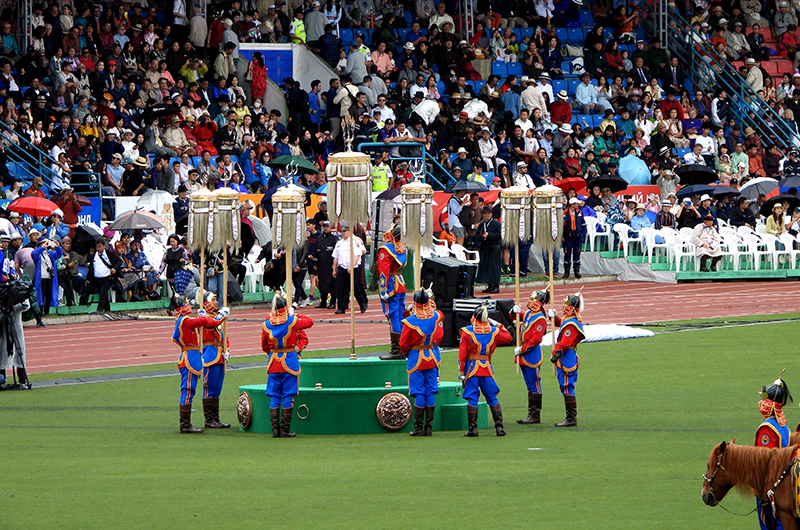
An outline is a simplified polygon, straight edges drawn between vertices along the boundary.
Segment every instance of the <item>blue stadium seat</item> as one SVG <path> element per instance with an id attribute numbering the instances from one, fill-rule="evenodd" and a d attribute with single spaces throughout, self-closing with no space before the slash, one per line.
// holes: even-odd
<path id="1" fill-rule="evenodd" d="M 398 45 L 400 43 L 405 43 L 406 39 L 406 36 L 410 30 L 410 28 L 398 28 L 397 31 L 399 37 L 398 41 Z"/>
<path id="2" fill-rule="evenodd" d="M 350 29 L 340 29 L 340 37 L 346 49 L 349 42 L 353 40 L 353 31 Z"/>
<path id="3" fill-rule="evenodd" d="M 613 29 L 609 28 L 605 28 L 604 31 L 604 38 L 606 42 L 609 40 L 614 39 L 614 34 Z"/>
<path id="4" fill-rule="evenodd" d="M 572 114 L 571 125 L 580 124 L 584 129 L 588 127 L 591 128 L 593 127 L 592 115 L 588 115 Z"/>
<path id="5" fill-rule="evenodd" d="M 203 159 L 199 156 L 195 156 L 193 157 L 192 158 L 192 163 L 194 167 L 197 167 L 198 165 L 202 160 Z"/>
<path id="6" fill-rule="evenodd" d="M 408 26 L 410 27 L 413 21 L 414 17 L 413 13 L 409 10 L 408 10 L 404 12 L 404 18 L 407 23 Z"/>
<path id="7" fill-rule="evenodd" d="M 568 84 L 566 80 L 556 79 L 552 80 L 553 90 L 554 95 L 556 94 L 562 90 L 567 90 L 568 92 Z"/>
<path id="8" fill-rule="evenodd" d="M 477 95 L 480 90 L 485 83 L 485 81 L 469 81 L 470 87 L 471 85 L 473 89 L 475 94 Z"/>
<path id="9" fill-rule="evenodd" d="M 683 159 L 683 157 L 691 152 L 691 149 L 687 148 L 678 148 L 677 151 L 678 156 L 682 159 Z"/>
<path id="10" fill-rule="evenodd" d="M 567 91 L 570 96 L 574 96 L 576 88 L 580 84 L 580 80 L 578 79 L 567 79 L 567 87 L 568 85 Z"/>
<path id="11" fill-rule="evenodd" d="M 232 163 L 239 163 L 239 156 L 233 155 L 231 155 L 230 158 Z"/>
<path id="12" fill-rule="evenodd" d="M 520 43 L 522 38 L 521 29 L 522 28 L 514 27 L 516 28 L 512 28 L 512 32 L 517 36 L 517 43 Z"/>
<path id="13" fill-rule="evenodd" d="M 604 121 L 604 116 L 602 115 L 593 115 L 592 118 L 592 123 L 593 127 L 599 127 L 602 122 Z"/>
<path id="14" fill-rule="evenodd" d="M 504 78 L 508 75 L 507 66 L 505 62 L 492 62 L 492 74 L 497 75 Z"/>
<path id="15" fill-rule="evenodd" d="M 443 81 L 438 81 L 436 84 L 437 89 L 440 95 L 443 96 L 447 95 L 447 92 L 446 87 Z"/>
<path id="16" fill-rule="evenodd" d="M 555 34 L 559 39 L 562 45 L 563 44 L 568 41 L 568 32 L 566 28 L 554 28 L 554 32 Z"/>
<path id="17" fill-rule="evenodd" d="M 567 76 L 572 75 L 571 68 L 571 62 L 569 61 L 562 61 L 561 65 L 561 69 L 564 75 Z"/>
<path id="18" fill-rule="evenodd" d="M 7 162 L 6 165 L 10 177 L 15 180 L 19 180 L 20 174 L 20 170 L 16 162 Z"/>
<path id="19" fill-rule="evenodd" d="M 591 10 L 580 10 L 579 15 L 579 19 L 580 23 L 584 26 L 589 25 L 594 25 L 594 19 Z"/>
<path id="20" fill-rule="evenodd" d="M 506 63 L 507 67 L 508 75 L 512 75 L 521 76 L 524 74 L 522 63 L 516 62 L 510 62 Z"/>
<path id="21" fill-rule="evenodd" d="M 532 38 L 533 35 L 536 28 L 530 27 L 526 28 L 520 28 L 522 38 L 523 38 L 527 37 Z"/>
<path id="22" fill-rule="evenodd" d="M 585 41 L 584 33 L 582 28 L 567 28 L 567 38 L 566 42 L 578 44 L 583 44 Z"/>

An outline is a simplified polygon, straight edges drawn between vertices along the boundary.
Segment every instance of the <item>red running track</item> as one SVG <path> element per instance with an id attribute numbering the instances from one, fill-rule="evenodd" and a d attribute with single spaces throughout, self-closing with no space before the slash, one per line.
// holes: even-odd
<path id="1" fill-rule="evenodd" d="M 635 282 L 586 283 L 583 293 L 585 300 L 584 318 L 586 323 L 624 324 L 702 318 L 719 318 L 746 315 L 784 313 L 788 311 L 785 302 L 800 295 L 800 282 L 762 282 L 687 284 L 658 284 Z M 179 350 L 171 340 L 173 319 L 159 321 L 137 320 L 72 324 L 25 329 L 28 368 L 31 373 L 55 372 L 176 362 Z M 365 314 L 356 313 L 356 346 L 370 346 L 388 344 L 388 324 L 357 322 L 383 320 L 379 300 L 373 298 Z M 229 329 L 232 356 L 260 355 L 261 324 L 257 322 L 230 322 Z M 308 332 L 311 350 L 350 347 L 349 321 L 341 323 L 318 323 Z M 335 315 L 333 310 L 324 310 L 307 307 L 300 311 L 316 320 L 323 319 L 338 320 L 349 315 Z M 231 317 L 264 319 L 269 310 L 266 304 L 263 309 L 234 311 Z M 579 287 L 573 285 L 555 287 L 557 306 L 565 295 L 578 291 Z M 505 288 L 494 298 L 513 298 L 514 288 Z M 523 300 L 527 299 L 532 287 L 522 289 Z M 775 303 L 776 291 L 784 303 Z"/>

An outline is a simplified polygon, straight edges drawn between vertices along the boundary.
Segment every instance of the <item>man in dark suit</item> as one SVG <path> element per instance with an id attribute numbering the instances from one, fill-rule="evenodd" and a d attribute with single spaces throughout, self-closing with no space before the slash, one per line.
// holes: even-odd
<path id="1" fill-rule="evenodd" d="M 479 251 L 480 259 L 478 271 L 475 281 L 477 283 L 487 283 L 487 288 L 482 292 L 491 294 L 499 292 L 499 286 L 501 275 L 502 256 L 501 243 L 501 224 L 492 218 L 493 209 L 489 206 L 485 206 L 482 211 L 483 218 L 476 231 L 475 242 L 479 244 Z"/>
<path id="2" fill-rule="evenodd" d="M 649 83 L 651 76 L 648 68 L 644 66 L 644 59 L 641 57 L 637 57 L 634 64 L 634 68 L 631 70 L 630 74 L 633 80 L 634 86 L 642 88 Z"/>
<path id="3" fill-rule="evenodd" d="M 682 91 L 685 79 L 685 74 L 682 67 L 678 64 L 678 60 L 677 56 L 672 56 L 668 65 L 664 69 L 662 76 L 662 86 L 666 89 L 671 88 L 678 94 Z"/>
<path id="4" fill-rule="evenodd" d="M 94 286 L 99 292 L 99 300 L 97 313 L 102 313 L 110 311 L 110 303 L 108 295 L 109 291 L 116 279 L 119 271 L 122 265 L 122 261 L 112 249 L 107 247 L 104 239 L 98 239 L 95 244 L 95 251 L 90 260 L 88 265 L 87 286 Z M 87 289 L 81 300 L 81 305 L 88 305 L 88 296 L 89 290 Z"/>

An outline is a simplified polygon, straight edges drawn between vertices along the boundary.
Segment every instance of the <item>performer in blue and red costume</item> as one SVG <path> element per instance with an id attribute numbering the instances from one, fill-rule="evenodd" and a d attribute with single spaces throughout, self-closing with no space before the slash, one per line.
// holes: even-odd
<path id="1" fill-rule="evenodd" d="M 399 344 L 403 356 L 408 357 L 407 366 L 409 381 L 409 394 L 415 398 L 414 421 L 414 429 L 409 435 L 414 436 L 432 436 L 435 407 L 435 396 L 438 392 L 439 367 L 441 358 L 438 345 L 443 336 L 443 314 L 435 309 L 435 303 L 427 291 L 420 289 L 415 292 L 413 299 L 414 303 L 410 315 L 402 321 L 402 329 Z"/>
<path id="2" fill-rule="evenodd" d="M 577 382 L 580 359 L 577 353 L 577 346 L 585 337 L 580 313 L 583 309 L 584 300 L 581 294 L 577 293 L 566 297 L 562 317 L 562 322 L 557 335 L 557 343 L 549 360 L 556 365 L 556 374 L 565 403 L 566 417 L 564 422 L 556 423 L 555 427 L 572 427 L 577 426 L 577 409 L 575 391 L 575 383 Z"/>
<path id="3" fill-rule="evenodd" d="M 379 286 L 382 309 L 390 325 L 391 350 L 389 354 L 379 357 L 383 360 L 399 360 L 404 358 L 399 345 L 405 308 L 405 296 L 406 290 L 405 283 L 402 273 L 407 261 L 407 250 L 405 244 L 400 241 L 401 229 L 398 225 L 383 234 L 384 243 L 378 250 L 377 269 L 379 276 Z"/>
<path id="4" fill-rule="evenodd" d="M 544 307 L 550 300 L 549 290 L 533 291 L 521 324 L 521 346 L 515 349 L 515 364 L 519 364 L 528 392 L 528 414 L 526 418 L 516 421 L 520 424 L 539 424 L 542 404 L 542 396 L 540 370 L 543 359 L 540 345 L 544 336 L 547 332 L 548 316 Z M 556 318 L 554 310 L 550 310 L 550 318 L 555 318 L 555 325 L 560 326 L 561 318 Z M 516 314 L 522 311 L 518 306 L 513 307 L 511 314 L 512 319 L 516 319 Z"/>
<path id="5" fill-rule="evenodd" d="M 214 328 L 206 328 L 203 332 L 203 382 L 204 386 L 203 399 L 203 404 L 206 428 L 230 428 L 230 424 L 222 423 L 219 418 L 219 399 L 224 381 L 229 345 L 228 337 L 223 335 L 224 328 L 221 324 Z M 198 313 L 214 318 L 218 313 L 218 303 L 216 295 L 212 292 L 204 291 L 202 301 L 202 308 Z"/>
<path id="6" fill-rule="evenodd" d="M 790 432 L 783 408 L 792 398 L 786 383 L 780 377 L 770 385 L 762 388 L 759 404 L 759 412 L 764 416 L 764 420 L 758 427 L 755 438 L 755 446 L 770 448 L 784 448 L 790 446 Z M 782 529 L 781 522 L 772 511 L 771 504 L 768 499 L 762 499 L 756 495 L 757 509 L 761 530 Z"/>
<path id="7" fill-rule="evenodd" d="M 177 307 L 175 311 L 176 319 L 172 340 L 182 348 L 178 364 L 181 375 L 180 420 L 180 433 L 202 433 L 203 429 L 194 428 L 191 423 L 191 412 L 193 398 L 196 390 L 198 378 L 203 373 L 203 360 L 199 345 L 201 329 L 213 329 L 225 321 L 228 311 L 226 307 L 214 317 L 203 315 L 190 319 L 191 307 L 188 300 L 182 295 L 174 301 Z"/>
<path id="8" fill-rule="evenodd" d="M 276 292 L 273 298 L 273 307 L 269 317 L 264 323 L 262 331 L 262 350 L 269 354 L 267 373 L 268 373 L 266 395 L 270 397 L 270 409 L 273 437 L 294 437 L 295 433 L 290 432 L 294 398 L 298 393 L 298 377 L 301 370 L 299 362 L 301 352 L 307 347 L 309 340 L 304 330 L 313 326 L 313 320 L 305 316 L 291 314 L 284 293 Z"/>
<path id="9" fill-rule="evenodd" d="M 493 376 L 491 359 L 497 345 L 510 344 L 513 340 L 509 332 L 498 323 L 488 318 L 488 310 L 485 305 L 475 308 L 471 325 L 461 329 L 459 356 L 459 378 L 463 381 L 464 389 L 462 396 L 468 401 L 467 416 L 469 429 L 465 436 L 473 437 L 478 436 L 477 425 L 478 399 L 482 392 L 492 413 L 497 436 L 505 436 L 502 412 L 497 396 L 500 390 Z"/>

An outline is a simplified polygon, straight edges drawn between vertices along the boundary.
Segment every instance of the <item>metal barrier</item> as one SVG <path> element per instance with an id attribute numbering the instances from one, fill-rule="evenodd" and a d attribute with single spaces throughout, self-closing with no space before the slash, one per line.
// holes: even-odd
<path id="1" fill-rule="evenodd" d="M 420 156 L 406 156 L 392 157 L 391 161 L 406 160 L 422 160 L 426 177 L 425 181 L 432 186 L 435 190 L 442 191 L 455 181 L 451 174 L 435 159 L 425 147 L 424 144 L 412 142 L 403 142 L 387 144 L 382 142 L 364 142 L 356 146 L 357 150 L 374 156 L 374 152 L 379 152 L 386 148 L 407 147 L 416 149 L 420 149 Z M 432 168 L 438 168 L 447 178 L 446 182 L 442 183 L 431 172 Z"/>
<path id="2" fill-rule="evenodd" d="M 38 176 L 42 178 L 48 187 L 56 191 L 61 190 L 58 181 L 64 181 L 49 167 L 55 162 L 52 158 L 0 120 L 0 137 L 4 141 L 8 162 L 17 163 L 22 170 L 30 175 L 30 180 Z M 93 172 L 85 172 L 73 171 L 70 176 L 75 182 L 69 184 L 78 193 L 88 196 L 100 197 L 100 185 L 98 175 Z M 17 139 L 19 143 L 12 141 L 12 137 Z"/>
<path id="3" fill-rule="evenodd" d="M 745 127 L 751 127 L 780 148 L 784 149 L 793 144 L 800 146 L 800 137 L 791 129 L 783 118 L 761 98 L 736 70 L 736 69 L 718 55 L 708 39 L 694 30 L 675 8 L 669 7 L 669 29 L 666 44 L 670 52 L 678 57 L 685 66 L 685 72 L 693 84 L 707 93 L 721 88 L 725 90 L 733 116 Z"/>

